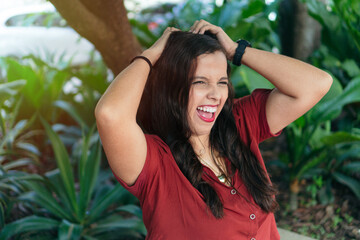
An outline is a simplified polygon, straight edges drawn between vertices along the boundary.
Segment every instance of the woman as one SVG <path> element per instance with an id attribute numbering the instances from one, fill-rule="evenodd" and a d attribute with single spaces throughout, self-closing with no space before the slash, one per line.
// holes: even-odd
<path id="1" fill-rule="evenodd" d="M 273 213 L 277 206 L 274 196 L 276 192 L 269 179 L 258 146 L 260 142 L 270 137 L 278 135 L 284 127 L 302 115 L 312 107 L 324 96 L 331 86 L 332 80 L 328 74 L 312 66 L 294 59 L 252 48 L 244 41 L 237 43 L 233 42 L 222 29 L 203 20 L 195 22 L 188 33 L 169 27 L 154 45 L 133 60 L 131 64 L 116 77 L 100 100 L 95 111 L 99 133 L 111 168 L 118 181 L 139 199 L 143 212 L 143 219 L 148 232 L 147 239 L 279 239 Z M 246 65 L 264 76 L 276 87 L 272 90 L 257 89 L 248 96 L 234 101 L 227 60 Z"/>

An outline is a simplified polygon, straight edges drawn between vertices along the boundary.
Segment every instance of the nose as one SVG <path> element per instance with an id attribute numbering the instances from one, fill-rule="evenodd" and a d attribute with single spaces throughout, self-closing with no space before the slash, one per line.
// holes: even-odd
<path id="1" fill-rule="evenodd" d="M 211 85 L 210 84 L 209 89 L 207 96 L 209 99 L 218 100 L 221 98 L 221 93 L 219 88 L 215 85 Z"/>

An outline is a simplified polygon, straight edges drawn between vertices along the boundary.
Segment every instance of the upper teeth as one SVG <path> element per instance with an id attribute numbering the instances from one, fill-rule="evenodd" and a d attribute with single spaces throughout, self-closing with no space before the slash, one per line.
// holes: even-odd
<path id="1" fill-rule="evenodd" d="M 216 108 L 210 107 L 198 107 L 197 109 L 201 110 L 202 111 L 213 113 L 216 112 Z"/>

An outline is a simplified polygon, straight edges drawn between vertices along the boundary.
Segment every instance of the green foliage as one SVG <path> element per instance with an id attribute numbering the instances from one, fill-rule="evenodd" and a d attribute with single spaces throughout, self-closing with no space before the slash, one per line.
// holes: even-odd
<path id="1" fill-rule="evenodd" d="M 0 112 L 0 117 L 1 133 L 2 137 L 0 140 L 0 164 L 6 172 L 8 170 L 26 166 L 30 163 L 35 163 L 39 162 L 40 153 L 38 149 L 32 142 L 33 142 L 32 138 L 40 133 L 34 130 L 28 130 L 34 120 L 34 117 L 28 120 L 20 120 L 19 122 L 15 122 L 15 118 L 19 110 L 19 107 L 22 101 L 22 98 L 15 106 L 15 111 L 11 113 L 4 111 Z"/>
<path id="2" fill-rule="evenodd" d="M 316 205 L 317 203 L 316 197 L 317 197 L 319 191 L 323 186 L 323 180 L 322 176 L 313 176 L 312 180 L 314 181 L 306 187 L 306 189 L 309 193 L 310 191 L 312 202 L 311 200 L 311 205 Z"/>
<path id="3" fill-rule="evenodd" d="M 348 104 L 360 101 L 360 96 L 358 93 L 360 90 L 360 77 L 353 79 L 346 88 L 342 91 L 339 84 L 335 83 L 327 95 L 310 111 L 293 123 L 288 126 L 286 133 L 288 147 L 288 151 L 282 155 L 281 159 L 288 167 L 289 180 L 292 181 L 306 177 L 312 176 L 318 172 L 312 169 L 318 166 L 323 166 L 324 162 L 332 160 L 334 156 L 332 152 L 337 148 L 338 144 L 355 140 L 354 144 L 358 141 L 358 137 L 349 133 L 333 133 L 329 126 L 330 121 L 339 116 L 343 107 Z M 335 168 L 344 163 L 337 158 L 334 160 L 339 162 L 336 166 L 330 165 L 326 165 L 330 168 L 327 173 L 334 174 Z M 358 197 L 360 197 L 352 186 L 351 188 Z M 340 181 L 340 183 L 345 184 L 345 181 Z M 339 182 L 340 178 L 334 178 Z M 324 173 L 325 178 L 328 176 Z M 334 143 L 331 145 L 328 143 Z"/>
<path id="4" fill-rule="evenodd" d="M 81 155 L 72 162 L 63 143 L 47 122 L 43 118 L 42 121 L 52 145 L 58 169 L 51 171 L 36 181 L 30 180 L 22 181 L 22 184 L 33 191 L 22 194 L 19 199 L 36 207 L 34 215 L 12 222 L 6 225 L 0 235 L 0 239 L 7 239 L 12 236 L 22 234 L 30 231 L 34 234 L 51 229 L 56 231 L 59 239 L 78 239 L 82 238 L 103 239 L 118 239 L 124 236 L 131 237 L 135 239 L 147 233 L 141 219 L 140 207 L 133 205 L 135 199 L 130 197 L 128 192 L 118 184 L 115 186 L 106 183 L 111 173 L 104 176 L 102 172 L 99 176 L 101 153 L 101 147 L 98 135 L 94 134 L 95 126 L 91 127 L 87 134 L 83 136 L 81 143 Z M 129 198 L 132 198 L 129 205 L 116 208 L 112 207 L 113 204 L 129 203 Z M 131 218 L 119 213 L 124 211 L 133 215 Z M 118 231 L 116 235 L 110 238 L 108 233 Z M 48 224 L 43 224 L 44 219 L 47 219 Z M 77 173 L 72 169 L 78 169 Z"/>
<path id="5" fill-rule="evenodd" d="M 20 202 L 18 197 L 23 193 L 29 190 L 22 183 L 23 180 L 38 180 L 42 178 L 35 174 L 29 174 L 25 172 L 13 170 L 5 170 L 0 164 L 0 228 L 3 228 L 7 221 L 12 217 L 11 214 L 13 207 Z"/>
<path id="6" fill-rule="evenodd" d="M 13 102 L 21 102 L 16 116 L 16 120 L 27 119 L 40 115 L 50 122 L 64 122 L 63 117 L 63 110 L 64 104 L 57 103 L 63 101 L 70 103 L 82 117 L 87 125 L 92 125 L 95 121 L 93 114 L 93 110 L 99 97 L 107 89 L 107 69 L 103 62 L 99 61 L 93 61 L 83 66 L 71 66 L 71 61 L 67 62 L 59 61 L 56 67 L 52 61 L 46 62 L 32 55 L 20 59 L 16 59 L 12 57 L 4 57 L 0 58 L 0 65 L 6 73 L 0 81 L 0 100 L 6 100 L 11 96 Z M 37 116 L 34 120 L 32 128 L 42 128 L 40 121 Z M 15 103 L 8 107 L 9 112 L 14 109 Z M 55 104 L 60 108 L 53 108 Z M 64 90 L 65 87 L 70 90 Z"/>
<path id="7" fill-rule="evenodd" d="M 16 171 L 14 169 L 23 169 L 30 164 L 35 164 L 39 163 L 40 152 L 34 143 L 33 137 L 39 134 L 39 132 L 35 130 L 28 130 L 34 120 L 34 116 L 30 119 L 24 119 L 16 122 L 16 118 L 18 114 L 23 98 L 20 98 L 16 103 L 17 96 L 26 83 L 24 80 L 18 80 L 8 83 L 0 83 L 0 90 L 0 160 L 0 228 L 3 227 L 10 217 L 13 207 L 18 201 L 17 197 L 27 189 L 19 182 L 22 178 L 33 177 L 32 175 Z"/>
<path id="8" fill-rule="evenodd" d="M 358 75 L 360 63 L 360 25 L 359 14 L 360 4 L 358 1 L 344 0 L 338 0 L 330 1 L 326 6 L 323 2 L 315 0 L 301 0 L 306 3 L 310 15 L 322 25 L 322 45 L 312 58 L 317 66 L 324 67 L 332 72 L 340 80 L 343 85 L 346 85 L 350 79 Z"/>
<path id="9" fill-rule="evenodd" d="M 221 6 L 217 6 L 215 1 L 210 2 L 206 2 L 198 0 L 191 0 L 169 8 L 163 9 L 164 13 L 158 15 L 159 8 L 153 9 L 153 12 L 146 11 L 142 15 L 138 15 L 137 18 L 130 20 L 134 32 L 141 44 L 145 47 L 149 47 L 161 34 L 164 29 L 168 26 L 174 26 L 186 32 L 196 20 L 203 19 L 221 27 L 226 31 L 229 36 L 235 40 L 241 38 L 251 41 L 254 46 L 269 50 L 273 47 L 280 47 L 278 38 L 274 31 L 276 27 L 276 22 L 272 22 L 267 19 L 270 12 L 276 11 L 278 1 L 274 1 L 272 4 L 268 5 L 262 0 L 230 1 L 225 1 Z M 158 26 L 155 29 L 149 30 L 149 23 L 154 23 Z"/>
<path id="10" fill-rule="evenodd" d="M 6 78 L 7 84 L 17 82 L 20 80 L 25 80 L 26 84 L 22 88 L 20 93 L 23 98 L 23 100 L 19 110 L 18 119 L 30 119 L 35 114 L 40 114 L 49 120 L 55 120 L 56 116 L 54 113 L 52 103 L 61 97 L 63 84 L 69 77 L 68 73 L 50 66 L 41 60 L 34 58 L 24 59 L 22 63 L 12 58 L 8 57 L 2 59 L 6 68 Z"/>

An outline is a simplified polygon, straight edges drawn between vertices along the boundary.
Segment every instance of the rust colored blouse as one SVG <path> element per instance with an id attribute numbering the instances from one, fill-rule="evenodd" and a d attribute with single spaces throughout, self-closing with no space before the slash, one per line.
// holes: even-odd
<path id="1" fill-rule="evenodd" d="M 275 240 L 280 239 L 277 229 L 273 213 L 266 213 L 256 204 L 243 183 L 237 170 L 232 180 L 233 188 L 221 183 L 208 167 L 203 166 L 205 173 L 202 177 L 212 184 L 223 202 L 224 208 L 224 217 L 219 220 L 214 217 L 208 209 L 201 193 L 195 188 L 191 184 L 183 174 L 176 163 L 168 146 L 156 135 L 146 135 L 147 147 L 147 157 L 143 168 L 134 185 L 129 186 L 116 175 L 117 180 L 129 191 L 139 199 L 143 214 L 143 220 L 148 232 L 146 238 L 150 240 L 201 240 L 205 239 L 250 240 Z M 235 101 L 233 112 L 239 133 L 244 143 L 249 146 L 263 167 L 265 167 L 258 145 L 262 141 L 272 136 L 267 123 L 265 109 L 266 101 L 271 90 L 265 89 L 258 89 L 253 91 L 251 95 L 246 96 Z M 245 200 L 245 196 L 252 204 Z"/>

